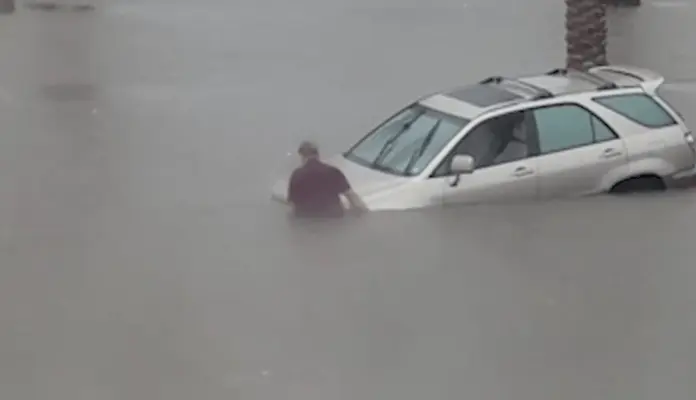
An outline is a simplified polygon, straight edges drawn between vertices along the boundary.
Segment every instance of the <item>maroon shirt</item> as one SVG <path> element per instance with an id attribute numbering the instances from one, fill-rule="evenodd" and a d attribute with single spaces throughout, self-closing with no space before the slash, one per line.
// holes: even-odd
<path id="1" fill-rule="evenodd" d="M 302 166 L 296 169 L 291 176 L 288 191 L 288 200 L 294 205 L 296 217 L 341 217 L 345 213 L 339 195 L 351 189 L 345 176 L 339 169 L 315 159 L 311 159 Z"/>

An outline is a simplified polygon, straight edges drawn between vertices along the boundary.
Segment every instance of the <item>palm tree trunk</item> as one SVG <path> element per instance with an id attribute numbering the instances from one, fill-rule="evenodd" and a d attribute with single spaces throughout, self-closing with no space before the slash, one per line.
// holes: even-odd
<path id="1" fill-rule="evenodd" d="M 568 68 L 585 69 L 598 65 L 605 65 L 607 61 L 606 53 L 607 31 L 605 0 L 566 0 L 566 42 L 567 58 L 566 63 Z"/>

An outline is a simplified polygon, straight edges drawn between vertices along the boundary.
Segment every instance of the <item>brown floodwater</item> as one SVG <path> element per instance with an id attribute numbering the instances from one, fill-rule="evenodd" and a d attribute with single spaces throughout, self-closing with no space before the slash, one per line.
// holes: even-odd
<path id="1" fill-rule="evenodd" d="M 12 400 L 371 399 L 489 399 L 494 400 L 691 399 L 696 392 L 696 290 L 696 191 L 621 198 L 604 196 L 550 202 L 377 213 L 341 223 L 292 224 L 267 194 L 276 173 L 289 165 L 285 155 L 300 139 L 315 138 L 327 153 L 340 150 L 403 104 L 424 93 L 503 72 L 547 70 L 563 61 L 563 3 L 548 0 L 436 1 L 356 0 L 242 1 L 83 1 L 96 6 L 92 13 L 54 13 L 18 7 L 16 14 L 0 16 L 0 301 L 0 394 Z M 691 120 L 696 119 L 696 99 L 687 83 L 669 85 L 664 93 Z M 615 52 L 623 63 L 663 52 L 626 46 Z M 681 22 L 692 8 L 662 7 L 657 17 L 669 31 L 668 15 Z M 688 67 L 673 69 L 672 77 L 686 82 Z M 637 18 L 651 19 L 650 2 Z"/>

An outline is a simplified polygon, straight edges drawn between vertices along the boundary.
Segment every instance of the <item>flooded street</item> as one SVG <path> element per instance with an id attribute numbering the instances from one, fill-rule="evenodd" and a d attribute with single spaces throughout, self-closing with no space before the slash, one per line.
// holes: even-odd
<path id="1" fill-rule="evenodd" d="M 291 225 L 280 207 L 269 200 L 270 183 L 291 162 L 286 156 L 302 138 L 317 139 L 326 154 L 342 150 L 395 110 L 423 94 L 499 73 L 546 71 L 563 63 L 563 2 L 547 0 L 435 1 L 394 0 L 234 0 L 92 0 L 95 11 L 78 13 L 29 10 L 18 4 L 16 15 L 0 15 L 0 328 L 0 395 L 9 400 L 252 400 L 390 400 L 461 399 L 492 400 L 690 400 L 696 395 L 696 191 L 626 198 L 599 197 L 539 203 L 378 213 L 343 224 Z M 616 15 L 611 47 L 616 62 L 641 64 L 658 70 L 674 81 L 663 93 L 691 122 L 696 121 L 696 93 L 686 81 L 696 78 L 695 45 L 680 42 L 671 65 L 654 27 L 641 29 L 627 19 L 660 26 L 664 40 L 693 28 L 696 6 L 657 7 L 648 1 L 643 11 Z M 654 38 L 644 50 L 639 43 L 648 36 Z"/>

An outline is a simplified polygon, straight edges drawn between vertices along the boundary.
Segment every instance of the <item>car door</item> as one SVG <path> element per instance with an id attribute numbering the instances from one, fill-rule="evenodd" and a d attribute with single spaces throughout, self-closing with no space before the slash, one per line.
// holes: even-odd
<path id="1" fill-rule="evenodd" d="M 604 191 L 611 178 L 627 167 L 627 153 L 623 142 L 607 124 L 589 110 L 577 104 L 560 104 L 532 110 L 539 149 L 537 164 L 539 176 L 539 198 L 587 195 Z"/>
<path id="2" fill-rule="evenodd" d="M 524 111 L 520 111 L 491 118 L 480 123 L 469 131 L 434 172 L 434 179 L 442 180 L 442 204 L 460 204 L 483 203 L 535 198 L 537 194 L 537 172 L 535 156 L 535 146 L 529 142 L 527 133 L 533 128 L 533 122 Z M 449 171 L 449 164 L 452 158 L 458 154 L 473 156 L 476 167 L 472 174 L 461 174 L 457 180 Z"/>

